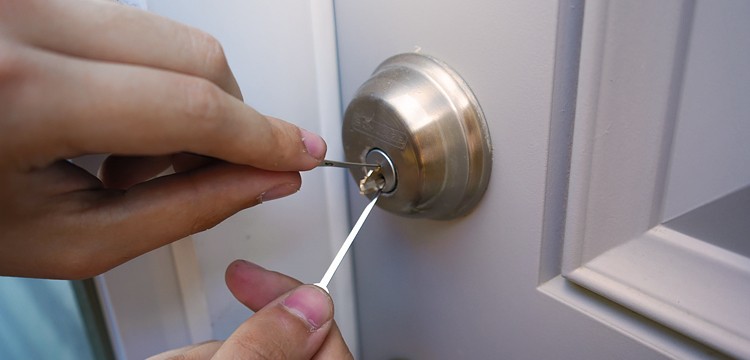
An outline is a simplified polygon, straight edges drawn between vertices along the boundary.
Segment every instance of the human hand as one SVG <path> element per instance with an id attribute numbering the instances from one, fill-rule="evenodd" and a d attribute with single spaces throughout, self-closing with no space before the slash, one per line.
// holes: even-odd
<path id="1" fill-rule="evenodd" d="M 148 251 L 214 225 L 243 208 L 296 192 L 300 186 L 299 171 L 314 168 L 327 150 L 322 139 L 291 124 L 259 114 L 241 101 L 241 94 L 218 42 L 202 32 L 146 12 L 105 1 L 25 0 L 0 0 L 0 205 L 0 275 L 58 278 L 84 278 L 96 275 Z M 115 154 L 106 160 L 100 172 L 101 180 L 65 160 L 87 154 Z M 171 165 L 176 174 L 150 179 Z"/>
<path id="2" fill-rule="evenodd" d="M 153 357 L 148 360 L 187 359 L 195 360 L 204 359 L 244 358 L 253 359 L 353 359 L 352 355 L 349 351 L 333 319 L 333 304 L 327 293 L 314 285 L 303 285 L 298 281 L 280 273 L 268 271 L 254 264 L 238 260 L 228 267 L 226 274 L 227 285 L 236 298 L 256 313 L 247 320 L 224 342 L 212 341 L 166 352 Z"/>

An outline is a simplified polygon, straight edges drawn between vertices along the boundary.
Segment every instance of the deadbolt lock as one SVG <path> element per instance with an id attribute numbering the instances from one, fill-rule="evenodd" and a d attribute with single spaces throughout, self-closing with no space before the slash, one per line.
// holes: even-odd
<path id="1" fill-rule="evenodd" d="M 466 214 L 479 202 L 487 187 L 491 171 L 492 160 L 490 136 L 483 114 L 472 92 L 459 75 L 438 59 L 415 53 L 408 53 L 394 56 L 384 61 L 358 90 L 345 112 L 342 134 L 346 160 L 353 162 L 378 163 L 380 172 L 371 181 L 381 181 L 382 195 L 377 205 L 385 210 L 405 216 L 450 219 Z M 368 168 L 351 169 L 352 176 L 358 181 L 366 178 Z"/>

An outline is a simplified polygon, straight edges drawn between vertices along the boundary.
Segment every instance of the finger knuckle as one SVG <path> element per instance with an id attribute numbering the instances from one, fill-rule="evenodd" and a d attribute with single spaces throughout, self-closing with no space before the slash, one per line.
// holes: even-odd
<path id="1" fill-rule="evenodd" d="M 206 131 L 214 130 L 220 123 L 223 113 L 223 106 L 220 92 L 214 84 L 206 80 L 198 78 L 191 78 L 183 88 L 184 94 L 184 105 L 183 109 L 187 118 L 193 122 L 192 126 L 199 125 L 206 126 Z"/>
<path id="2" fill-rule="evenodd" d="M 40 127 L 34 126 L 37 122 L 23 120 L 28 117 L 27 109 L 24 105 L 34 91 L 33 86 L 33 80 L 29 79 L 29 69 L 20 55 L 15 53 L 16 49 L 0 44 L 0 110 L 0 134 L 16 134 L 16 136 L 6 136 L 0 144 L 0 152 L 10 155 L 6 160 L 13 158 L 17 160 L 24 160 L 15 156 L 19 153 L 9 150 L 13 149 L 18 150 L 26 147 L 29 142 L 28 134 L 34 133 Z"/>
<path id="3" fill-rule="evenodd" d="M 210 229 L 219 224 L 225 217 L 215 212 L 207 213 L 200 214 L 195 216 L 191 222 L 190 230 L 190 235 L 202 232 Z"/>
<path id="4" fill-rule="evenodd" d="M 198 207 L 194 208 L 190 215 L 185 217 L 185 229 L 188 231 L 179 235 L 186 236 L 202 232 L 211 229 L 229 216 L 230 214 L 225 213 L 225 209 L 221 208 L 210 207 Z M 197 180 L 195 174 L 188 173 L 184 175 L 189 187 L 189 192 L 196 195 L 196 198 L 206 198 L 211 197 L 218 203 L 222 203 L 223 199 L 208 195 L 204 186 L 201 186 L 201 182 Z"/>
<path id="5" fill-rule="evenodd" d="M 15 91 L 8 92 L 4 90 L 17 90 L 19 81 L 26 74 L 27 62 L 20 53 L 18 45 L 0 41 L 0 90 L 3 94 L 3 98 L 6 98 L 6 95 L 12 95 Z"/>
<path id="6" fill-rule="evenodd" d="M 202 31 L 196 31 L 193 36 L 194 45 L 198 53 L 202 55 L 203 61 L 202 68 L 206 73 L 207 77 L 215 81 L 218 81 L 226 76 L 230 72 L 228 62 L 223 48 L 221 44 L 214 36 Z"/>
<path id="7" fill-rule="evenodd" d="M 283 151 L 276 151 L 274 154 L 281 163 L 286 163 L 296 158 L 299 154 L 300 148 L 303 144 L 297 128 L 280 122 L 272 122 L 270 128 L 270 138 L 273 143 L 271 147 L 273 149 L 280 149 Z"/>
<path id="8" fill-rule="evenodd" d="M 239 352 L 243 354 L 244 358 L 262 360 L 276 360 L 287 359 L 288 357 L 286 353 L 280 344 L 274 341 L 268 341 L 261 343 L 251 338 L 246 338 L 238 341 L 237 344 L 242 350 Z"/>
<path id="9" fill-rule="evenodd" d="M 165 360 L 194 360 L 197 358 L 188 353 L 179 353 L 181 354 L 177 354 L 171 355 L 165 358 Z"/>

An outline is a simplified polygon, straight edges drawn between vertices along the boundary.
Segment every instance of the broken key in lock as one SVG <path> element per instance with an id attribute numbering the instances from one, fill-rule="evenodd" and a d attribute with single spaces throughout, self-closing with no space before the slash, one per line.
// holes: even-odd
<path id="1" fill-rule="evenodd" d="M 382 172 L 382 167 L 378 167 L 378 168 L 370 170 L 367 173 L 359 182 L 359 187 L 361 195 L 367 195 L 375 193 L 381 191 L 385 186 L 385 178 Z"/>

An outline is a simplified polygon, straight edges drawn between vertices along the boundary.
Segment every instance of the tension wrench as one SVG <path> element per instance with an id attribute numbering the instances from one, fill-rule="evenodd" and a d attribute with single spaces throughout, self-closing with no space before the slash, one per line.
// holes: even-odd
<path id="1" fill-rule="evenodd" d="M 322 160 L 318 166 L 333 167 L 339 167 L 344 168 L 355 169 L 359 167 L 368 167 L 377 168 L 381 166 L 377 164 L 356 163 L 352 162 L 345 162 L 329 160 Z"/>

